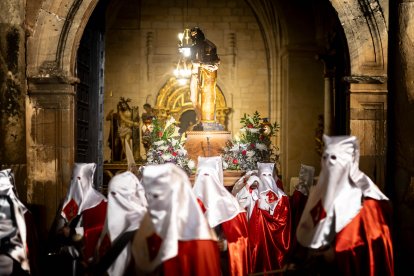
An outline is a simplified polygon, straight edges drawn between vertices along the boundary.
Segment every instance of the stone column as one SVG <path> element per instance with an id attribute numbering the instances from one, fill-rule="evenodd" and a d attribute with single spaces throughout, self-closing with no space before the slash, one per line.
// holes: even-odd
<path id="1" fill-rule="evenodd" d="M 42 230 L 47 231 L 50 227 L 60 203 L 66 194 L 68 186 L 70 182 L 75 153 L 75 145 L 74 128 L 75 124 L 74 117 L 75 94 L 73 85 L 57 77 L 39 77 L 28 79 L 28 95 L 26 103 L 27 129 L 27 155 L 28 171 L 27 194 L 28 200 L 31 204 L 42 207 L 44 221 L 40 222 Z"/>
<path id="2" fill-rule="evenodd" d="M 328 135 L 332 135 L 333 133 L 334 107 L 334 103 L 335 87 L 334 85 L 335 77 L 334 56 L 331 54 L 322 54 L 315 57 L 323 63 L 324 67 L 324 134 Z"/>
<path id="3" fill-rule="evenodd" d="M 11 168 L 15 176 L 17 190 L 20 198 L 24 203 L 26 200 L 26 189 L 25 185 L 26 175 L 26 154 L 25 149 L 26 145 L 25 130 L 25 98 L 26 94 L 25 73 L 25 38 L 24 19 L 25 13 L 24 8 L 25 1 L 0 1 L 0 8 L 1 12 L 0 21 L 0 169 Z"/>
<path id="4" fill-rule="evenodd" d="M 333 110 L 333 100 L 334 90 L 333 81 L 334 77 L 333 76 L 329 74 L 325 74 L 324 79 L 324 134 L 329 135 L 333 134 L 332 133 Z"/>
<path id="5" fill-rule="evenodd" d="M 389 150 L 390 154 L 388 161 L 390 174 L 388 180 L 392 189 L 392 198 L 394 206 L 394 220 L 396 224 L 395 228 L 397 233 L 394 242 L 396 262 L 396 275 L 404 272 L 411 268 L 411 258 L 414 248 L 414 241 L 411 236 L 414 231 L 414 129 L 414 54 L 413 50 L 414 44 L 414 1 L 402 0 L 396 1 L 390 1 L 390 39 L 389 58 L 390 68 L 389 72 L 390 76 L 390 90 L 392 98 L 390 103 L 391 113 L 391 121 L 389 132 L 390 137 Z"/>
<path id="6" fill-rule="evenodd" d="M 387 78 L 380 76 L 348 76 L 343 79 L 350 83 L 349 94 L 349 103 L 350 107 L 349 122 L 350 135 L 358 136 L 360 148 L 360 162 L 359 166 L 361 170 L 369 176 L 383 191 L 385 187 L 386 144 L 387 138 L 387 104 L 388 97 Z"/>

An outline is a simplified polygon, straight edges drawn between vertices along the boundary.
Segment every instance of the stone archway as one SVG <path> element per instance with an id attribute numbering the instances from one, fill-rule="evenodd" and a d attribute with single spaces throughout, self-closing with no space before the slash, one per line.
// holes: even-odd
<path id="1" fill-rule="evenodd" d="M 175 120 L 179 122 L 183 115 L 185 113 L 189 111 L 194 110 L 192 103 L 190 99 L 190 89 L 188 84 L 183 85 L 179 84 L 175 77 L 171 77 L 163 86 L 159 91 L 156 99 L 156 103 L 154 108 L 159 118 L 164 119 L 168 116 L 172 116 Z M 227 120 L 227 116 L 231 109 L 227 105 L 226 100 L 222 91 L 218 85 L 216 88 L 217 93 L 216 106 L 216 111 L 217 121 L 224 126 L 226 126 Z M 192 123 L 196 123 L 195 121 Z"/>
<path id="2" fill-rule="evenodd" d="M 332 5 L 337 14 L 346 38 L 346 43 L 349 53 L 349 64 L 350 70 L 349 75 L 344 77 L 342 81 L 346 82 L 348 86 L 349 104 L 346 108 L 347 116 L 346 122 L 349 133 L 358 137 L 361 144 L 361 167 L 382 187 L 384 183 L 385 171 L 385 150 L 387 142 L 386 134 L 387 110 L 387 67 L 388 37 L 386 18 L 388 14 L 388 6 L 382 8 L 379 1 L 361 1 L 353 0 L 344 2 L 334 0 L 325 1 L 324 5 Z M 282 69 L 284 46 L 288 44 L 291 37 L 288 21 L 284 16 L 286 9 L 285 3 L 272 1 L 246 0 L 256 15 L 266 46 L 266 50 L 268 58 L 269 82 L 270 119 L 281 123 L 280 137 L 275 141 L 282 151 L 282 167 L 288 163 L 289 157 L 283 157 L 288 151 L 286 147 L 290 138 L 285 134 L 289 126 L 284 125 L 283 114 L 287 111 L 283 104 L 287 87 L 282 86 L 284 73 Z M 285 181 L 289 180 L 292 170 L 284 167 L 283 174 L 288 176 Z M 374 144 L 370 141 L 379 141 Z M 292 172 L 296 175 L 296 171 Z"/>
<path id="3" fill-rule="evenodd" d="M 71 175 L 74 158 L 74 118 L 75 114 L 74 93 L 76 52 L 85 27 L 92 12 L 99 0 L 45 0 L 28 3 L 32 11 L 27 16 L 27 66 L 26 71 L 28 87 L 26 110 L 27 164 L 28 168 L 27 195 L 27 202 L 46 206 L 46 220 L 48 224 L 53 220 L 54 213 L 66 191 Z M 359 0 L 341 1 L 334 0 L 325 2 L 331 3 L 337 12 L 345 32 L 350 55 L 351 72 L 346 81 L 350 82 L 350 126 L 352 133 L 362 138 L 361 149 L 362 163 L 366 162 L 371 169 L 377 166 L 378 157 L 383 157 L 382 148 L 375 148 L 376 144 L 370 144 L 372 133 L 366 128 L 375 128 L 379 124 L 383 125 L 386 121 L 387 84 L 386 80 L 387 52 L 387 31 L 384 12 L 378 1 Z M 266 46 L 269 90 L 268 97 L 270 103 L 269 114 L 272 121 L 281 121 L 282 88 L 278 86 L 281 76 L 280 46 L 287 35 L 287 29 L 277 16 L 280 12 L 275 1 L 247 0 L 259 23 Z M 189 107 L 183 106 L 177 114 L 182 114 Z M 384 137 L 382 145 L 387 144 Z M 379 114 L 378 118 L 370 115 Z M 378 133 L 382 138 L 384 133 Z"/>

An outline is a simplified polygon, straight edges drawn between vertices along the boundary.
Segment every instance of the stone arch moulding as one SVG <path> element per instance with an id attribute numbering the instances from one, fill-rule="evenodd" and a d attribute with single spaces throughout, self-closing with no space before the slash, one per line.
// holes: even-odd
<path id="1" fill-rule="evenodd" d="M 77 81 L 74 74 L 77 49 L 85 27 L 98 1 L 98 0 L 53 0 L 44 2 L 38 12 L 36 23 L 27 41 L 28 54 L 27 57 L 27 76 L 30 78 L 42 78 L 57 77 L 67 82 L 72 83 Z"/>
<path id="2" fill-rule="evenodd" d="M 344 1 L 332 0 L 331 3 L 337 12 L 340 21 L 343 27 L 348 43 L 351 64 L 351 76 L 386 76 L 387 64 L 388 32 L 384 10 L 381 6 L 378 0 L 356 0 Z"/>
<path id="3" fill-rule="evenodd" d="M 183 113 L 190 110 L 194 110 L 192 103 L 190 99 L 190 89 L 188 84 L 184 85 L 180 85 L 175 77 L 171 77 L 163 86 L 159 91 L 156 100 L 155 108 L 157 116 L 161 119 L 165 119 L 169 116 L 171 116 L 177 121 L 179 121 Z M 217 93 L 216 106 L 216 116 L 218 122 L 225 126 L 227 125 L 227 116 L 230 112 L 230 108 L 228 107 L 223 93 L 219 86 L 217 84 L 216 89 Z"/>

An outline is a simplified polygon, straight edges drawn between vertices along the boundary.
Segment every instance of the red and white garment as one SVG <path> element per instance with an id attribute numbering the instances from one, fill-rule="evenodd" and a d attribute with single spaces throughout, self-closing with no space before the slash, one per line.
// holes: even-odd
<path id="1" fill-rule="evenodd" d="M 271 185 L 272 190 L 276 190 L 276 188 L 278 188 L 282 191 L 284 191 L 283 183 L 282 182 L 275 173 L 275 163 L 265 163 L 259 162 L 257 163 L 258 169 L 258 174 L 260 178 L 260 175 L 272 176 L 273 180 L 271 183 L 269 178 L 269 185 Z"/>
<path id="2" fill-rule="evenodd" d="M 282 197 L 287 195 L 278 187 L 277 182 L 279 179 L 275 180 L 275 178 L 273 175 L 274 167 L 274 163 L 262 163 L 258 162 L 258 175 L 263 184 L 258 186 L 259 199 L 258 203 L 258 207 L 263 210 L 269 211 L 270 215 L 273 215 L 275 208 Z"/>
<path id="3" fill-rule="evenodd" d="M 0 170 L 0 194 L 6 198 L 0 198 L 0 215 L 5 223 L 1 223 L 0 232 L 0 240 L 3 236 L 9 238 L 10 245 L 6 252 L 1 252 L 7 254 L 16 261 L 20 263 L 22 269 L 30 273 L 30 268 L 27 249 L 27 240 L 26 242 L 27 232 L 24 214 L 27 210 L 27 209 L 17 197 L 14 191 L 14 186 L 11 180 L 13 176 L 10 169 Z M 8 213 L 10 211 L 7 207 L 4 211 L 2 207 L 3 201 L 7 201 L 7 197 L 10 201 L 11 199 L 15 222 L 9 221 L 7 221 L 10 214 L 3 213 L 3 211 Z M 13 225 L 16 222 L 17 230 L 14 234 Z M 8 202 L 4 202 L 6 206 L 10 206 Z"/>
<path id="4" fill-rule="evenodd" d="M 240 213 L 244 213 L 246 212 L 240 205 L 235 197 L 231 195 L 229 191 L 224 187 L 223 180 L 223 172 L 220 165 L 221 163 L 221 157 L 217 158 L 218 157 L 204 157 L 198 158 L 198 162 L 195 182 L 193 188 L 194 193 L 202 205 L 202 207 L 205 211 L 204 213 L 212 229 L 223 222 L 231 220 Z"/>
<path id="5" fill-rule="evenodd" d="M 358 214 L 362 207 L 362 198 L 367 196 L 379 200 L 389 200 L 368 177 L 359 170 L 359 154 L 356 137 L 352 136 L 344 136 L 330 137 L 324 136 L 325 149 L 322 157 L 321 170 L 317 184 L 311 188 L 308 200 L 298 227 L 298 240 L 302 245 L 313 248 L 319 248 L 327 246 L 333 241 L 335 234 L 339 232 Z"/>
<path id="6" fill-rule="evenodd" d="M 287 254 L 290 248 L 291 234 L 291 224 L 289 199 L 283 191 L 279 189 L 273 176 L 273 167 L 266 163 L 258 163 L 258 173 L 260 180 L 258 190 L 259 198 L 256 203 L 249 221 L 249 242 L 251 262 L 251 269 L 253 273 L 270 271 L 280 269 L 286 264 Z"/>
<path id="7" fill-rule="evenodd" d="M 94 207 L 106 200 L 105 196 L 93 188 L 93 182 L 96 165 L 95 163 L 75 163 L 73 170 L 71 181 L 62 209 L 61 214 L 64 219 L 69 223 L 78 215 L 80 215 L 83 211 Z"/>
<path id="8" fill-rule="evenodd" d="M 257 176 L 258 171 L 256 170 L 250 170 L 252 171 L 248 171 L 234 183 L 232 190 L 233 197 L 234 195 L 235 197 L 237 193 L 246 185 L 249 178 L 254 175 Z"/>
<path id="9" fill-rule="evenodd" d="M 248 235 L 246 210 L 241 207 L 237 200 L 224 186 L 222 181 L 223 177 L 223 173 L 221 165 L 222 161 L 221 157 L 203 157 L 198 159 L 196 178 L 193 190 L 205 214 L 211 228 L 214 228 L 220 225 L 228 248 L 228 268 L 223 268 L 229 271 L 230 275 L 247 275 L 248 271 Z"/>
<path id="10" fill-rule="evenodd" d="M 359 170 L 359 147 L 357 138 L 353 136 L 337 136 L 331 137 L 324 135 L 323 139 L 325 146 L 321 163 L 321 171 L 317 184 L 310 189 L 309 197 L 297 229 L 297 241 L 304 246 L 315 249 L 323 249 L 331 246 L 334 250 L 339 270 L 347 275 L 361 275 L 393 274 L 393 266 L 392 245 L 389 224 L 384 206 L 388 204 L 388 199 L 371 180 L 368 176 Z"/>
<path id="11" fill-rule="evenodd" d="M 106 230 L 108 233 L 112 244 L 121 234 L 138 229 L 144 216 L 147 211 L 147 201 L 145 197 L 144 189 L 136 176 L 131 171 L 127 171 L 116 175 L 111 179 L 108 185 L 108 202 L 106 222 Z M 118 256 L 117 258 L 108 270 L 108 275 L 123 275 L 131 257 L 131 243 L 129 243 Z"/>
<path id="12" fill-rule="evenodd" d="M 258 187 L 264 185 L 258 176 L 254 175 L 243 177 L 243 182 L 240 182 L 235 197 L 239 203 L 241 207 L 247 211 L 247 219 L 249 220 L 252 214 L 256 202 L 259 198 Z M 240 184 L 243 183 L 243 186 Z"/>
<path id="13" fill-rule="evenodd" d="M 157 165 L 149 165 L 144 168 L 142 182 L 148 202 L 148 211 L 143 220 L 139 229 L 134 237 L 132 251 L 137 271 L 146 272 L 151 272 L 157 269 L 161 269 L 165 275 L 220 275 L 220 261 L 216 235 L 211 229 L 194 195 L 190 181 L 186 173 L 179 167 L 171 163 Z"/>

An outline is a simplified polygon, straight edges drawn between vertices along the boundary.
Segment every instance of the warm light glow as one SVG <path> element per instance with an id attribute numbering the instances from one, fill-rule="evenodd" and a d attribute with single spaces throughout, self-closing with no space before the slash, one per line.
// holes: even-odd
<path id="1" fill-rule="evenodd" d="M 184 38 L 184 33 L 179 33 L 178 36 L 179 39 L 182 44 L 183 36 Z"/>
<path id="2" fill-rule="evenodd" d="M 185 78 L 181 78 L 177 79 L 178 84 L 181 85 L 185 85 L 186 84 L 188 80 Z"/>
<path id="3" fill-rule="evenodd" d="M 188 80 L 191 76 L 191 65 L 187 64 L 188 62 L 187 58 L 191 56 L 191 47 L 192 47 L 190 35 L 190 29 L 186 28 L 183 33 L 179 33 L 178 36 L 179 42 L 178 47 L 180 55 L 181 56 L 178 62 L 176 67 L 173 71 L 178 83 L 181 85 L 185 85 L 188 81 Z"/>
<path id="4" fill-rule="evenodd" d="M 183 57 L 190 57 L 191 53 L 191 49 L 189 48 L 182 48 L 180 49 L 181 53 L 185 56 Z"/>
<path id="5" fill-rule="evenodd" d="M 180 85 L 183 85 L 187 83 L 187 79 L 189 79 L 191 75 L 191 70 L 190 66 L 187 65 L 187 62 L 185 58 L 180 58 L 179 62 L 178 62 L 176 67 L 173 72 L 177 80 Z"/>

